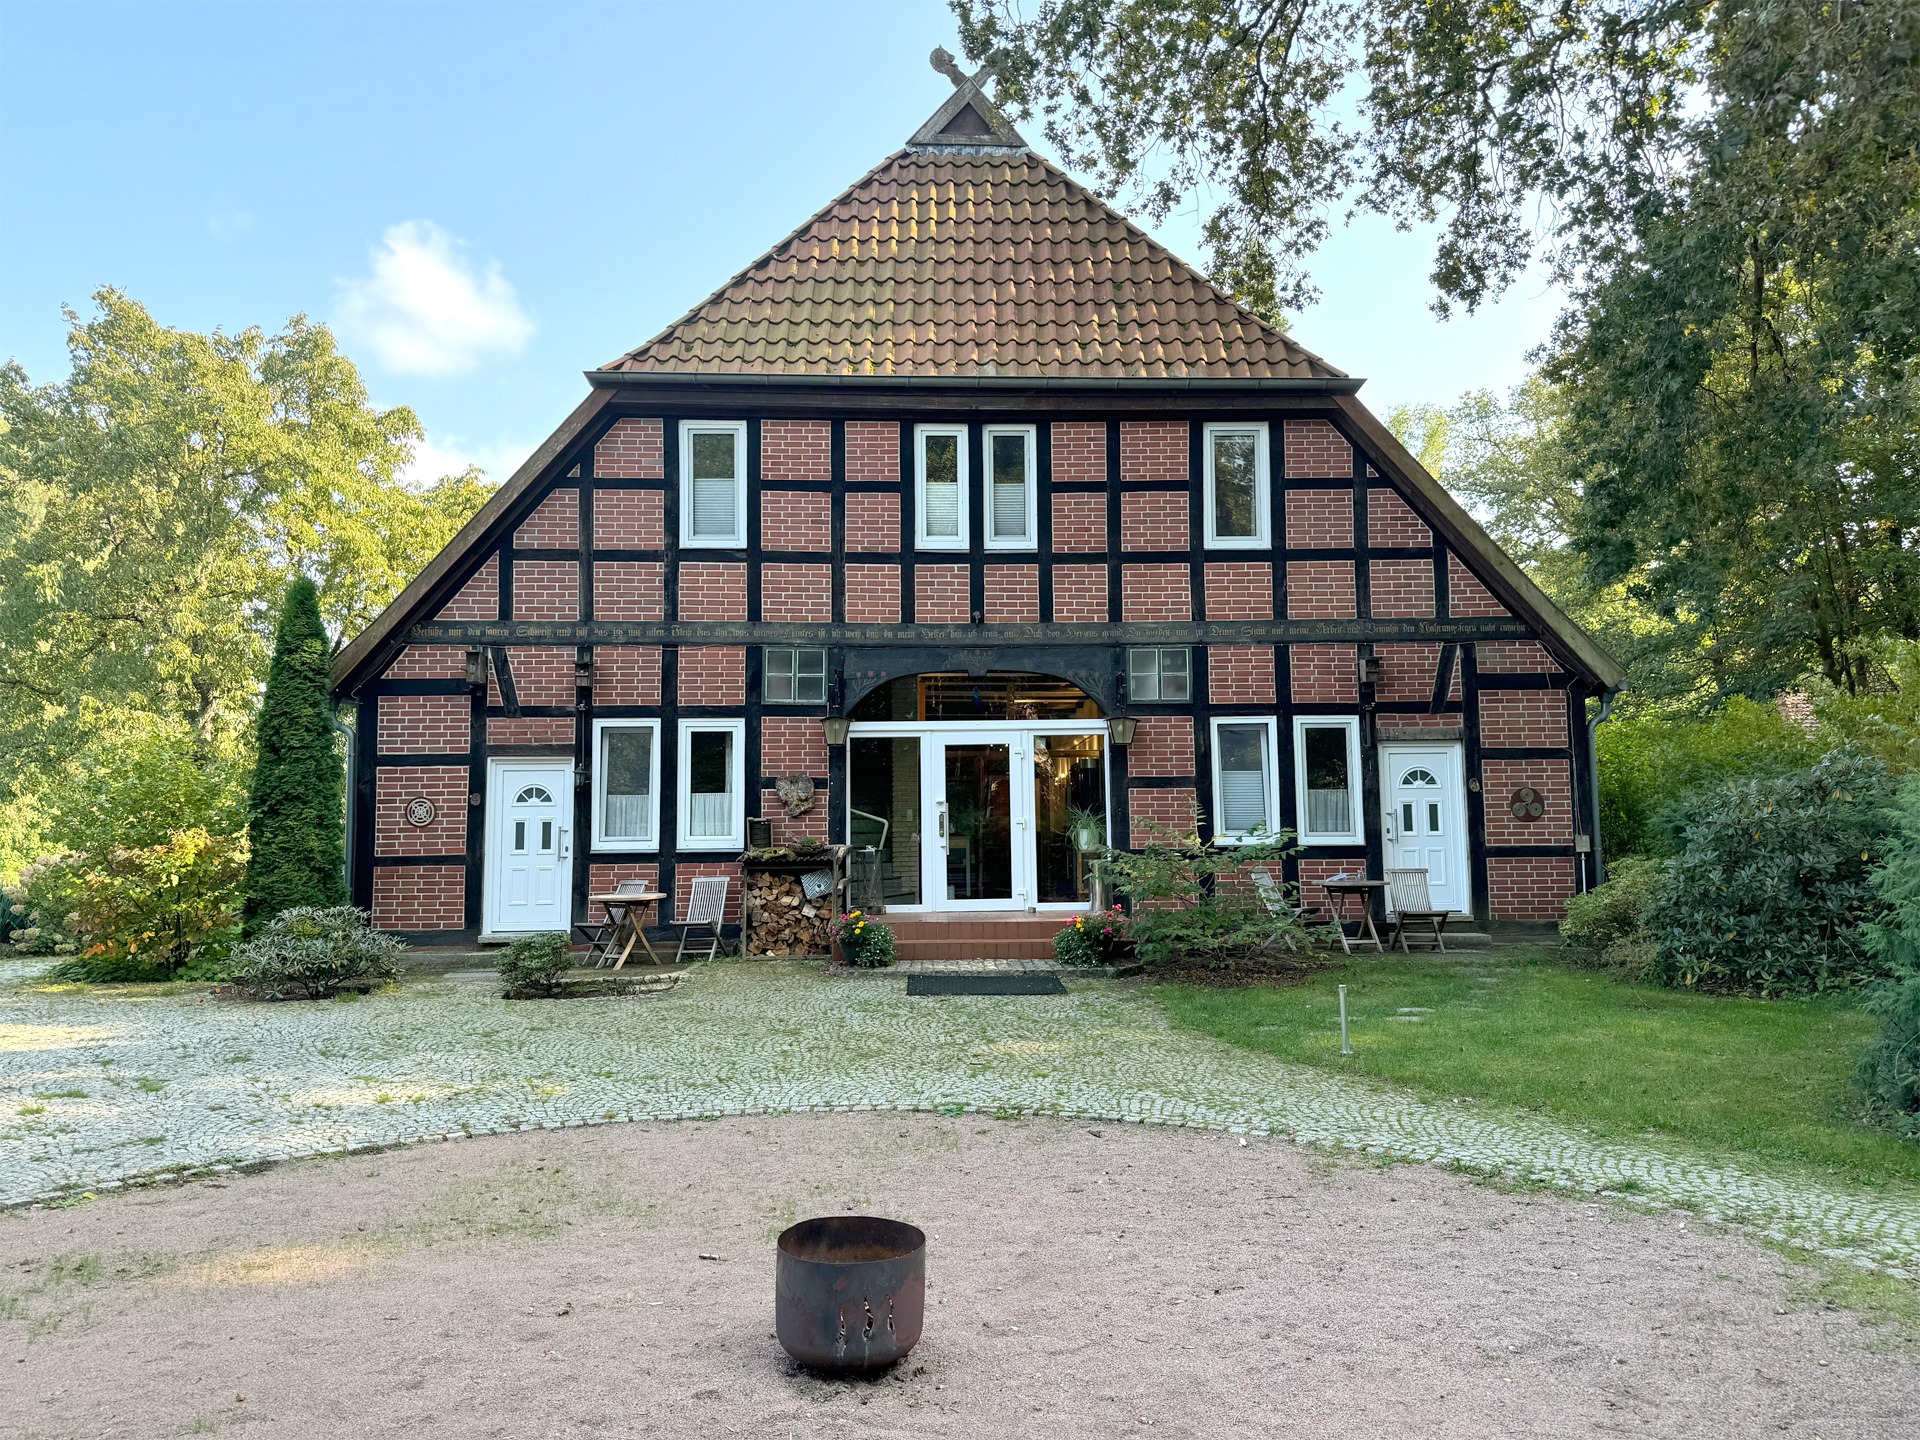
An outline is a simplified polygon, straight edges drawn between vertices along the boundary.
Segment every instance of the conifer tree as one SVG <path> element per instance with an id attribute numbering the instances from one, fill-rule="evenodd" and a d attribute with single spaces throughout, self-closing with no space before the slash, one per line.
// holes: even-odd
<path id="1" fill-rule="evenodd" d="M 289 585 L 276 630 L 275 645 L 257 728 L 257 758 L 249 796 L 250 857 L 245 890 L 244 924 L 250 935 L 283 910 L 296 906 L 335 906 L 348 901 L 344 879 L 344 777 L 331 726 L 330 689 L 330 649 L 320 613 L 316 585 L 303 575 Z"/>

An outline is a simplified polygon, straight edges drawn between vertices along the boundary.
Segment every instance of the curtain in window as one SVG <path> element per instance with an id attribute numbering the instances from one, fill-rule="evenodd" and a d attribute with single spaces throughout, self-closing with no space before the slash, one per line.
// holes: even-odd
<path id="1" fill-rule="evenodd" d="M 1306 833 L 1344 835 L 1354 832 L 1348 734 L 1346 727 L 1310 726 L 1304 729 L 1301 761 L 1305 771 L 1307 810 Z"/>
<path id="2" fill-rule="evenodd" d="M 696 433 L 692 438 L 692 534 L 705 540 L 739 538 L 739 475 L 736 434 L 728 433 Z"/>
<path id="3" fill-rule="evenodd" d="M 1264 726 L 1222 726 L 1219 730 L 1219 778 L 1221 809 L 1217 827 L 1220 833 L 1239 835 L 1248 833 L 1258 827 L 1273 828 L 1268 812 L 1267 757 L 1267 732 Z"/>
<path id="4" fill-rule="evenodd" d="M 607 840 L 651 841 L 653 812 L 651 788 L 654 735 L 653 729 L 634 727 L 603 731 L 600 767 L 603 789 L 602 831 Z"/>
<path id="5" fill-rule="evenodd" d="M 732 831 L 733 736 L 731 732 L 694 732 L 690 739 L 689 813 L 686 819 L 688 837 L 695 839 L 725 839 Z"/>
<path id="6" fill-rule="evenodd" d="M 957 538 L 960 533 L 959 437 L 952 435 L 928 435 L 923 438 L 924 451 L 923 528 L 926 536 L 936 538 Z"/>
<path id="7" fill-rule="evenodd" d="M 1028 538 L 1028 498 L 1027 436 L 1023 434 L 994 434 L 991 441 L 992 491 L 991 534 L 997 540 L 1022 540 Z"/>

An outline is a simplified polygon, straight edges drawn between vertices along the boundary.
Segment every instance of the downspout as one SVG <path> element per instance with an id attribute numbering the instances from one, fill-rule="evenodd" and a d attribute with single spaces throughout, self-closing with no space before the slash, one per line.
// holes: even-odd
<path id="1" fill-rule="evenodd" d="M 1589 774 L 1590 811 L 1592 818 L 1591 849 L 1593 880 L 1593 889 L 1606 881 L 1601 836 L 1601 818 L 1596 736 L 1597 728 L 1609 718 L 1616 698 L 1623 686 L 1602 692 L 1602 704 L 1598 712 L 1587 724 L 1586 749 Z"/>
<path id="2" fill-rule="evenodd" d="M 347 747 L 344 819 L 345 829 L 343 852 L 343 880 L 349 896 L 353 894 L 355 821 L 357 785 L 357 730 L 340 723 L 337 701 L 330 713 L 331 728 L 346 738 Z"/>

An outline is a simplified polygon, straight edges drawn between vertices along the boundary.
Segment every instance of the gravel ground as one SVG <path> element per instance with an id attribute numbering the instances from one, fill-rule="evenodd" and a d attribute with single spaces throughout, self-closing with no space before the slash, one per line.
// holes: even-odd
<path id="1" fill-rule="evenodd" d="M 846 1113 L 573 1129 L 282 1165 L 266 1172 L 0 1217 L 0 1432 L 30 1440 L 234 1433 L 250 1436 L 1059 1436 L 1272 1434 L 1890 1438 L 1920 1414 L 1920 1351 L 1847 1313 L 1793 1297 L 1788 1261 L 1739 1236 L 1565 1196 L 1499 1192 L 1429 1167 L 1387 1167 L 1258 1137 L 1048 1120 Z M 845 1210 L 898 1214 L 929 1230 L 929 1311 L 923 1344 L 885 1379 L 843 1384 L 797 1372 L 771 1338 L 772 1238 L 795 1217 Z"/>

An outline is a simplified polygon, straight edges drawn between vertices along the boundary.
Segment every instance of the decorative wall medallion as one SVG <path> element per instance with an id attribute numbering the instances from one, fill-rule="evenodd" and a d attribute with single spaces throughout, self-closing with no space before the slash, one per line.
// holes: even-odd
<path id="1" fill-rule="evenodd" d="M 1530 787 L 1522 787 L 1514 792 L 1509 804 L 1509 810 L 1512 817 L 1517 820 L 1529 823 L 1541 819 L 1545 812 L 1544 798 L 1540 792 Z"/>
<path id="2" fill-rule="evenodd" d="M 437 815 L 436 806 L 425 797 L 416 797 L 408 802 L 405 813 L 408 823 L 416 827 L 425 827 L 433 823 Z"/>
<path id="3" fill-rule="evenodd" d="M 815 783 L 809 776 L 780 777 L 776 781 L 776 792 L 783 803 L 789 816 L 798 816 L 811 810 L 815 803 Z"/>

